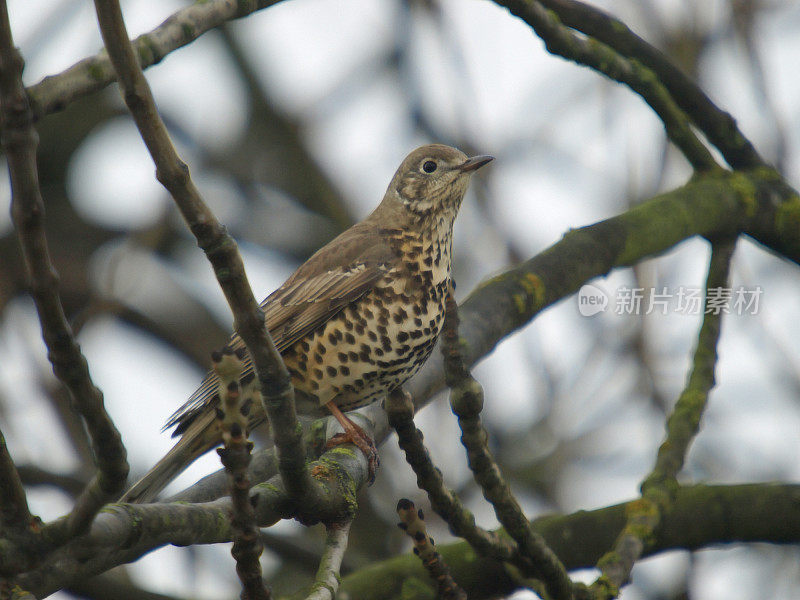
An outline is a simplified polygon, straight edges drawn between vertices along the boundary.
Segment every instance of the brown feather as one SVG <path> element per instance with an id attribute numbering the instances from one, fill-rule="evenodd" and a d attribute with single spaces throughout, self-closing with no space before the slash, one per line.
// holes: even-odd
<path id="1" fill-rule="evenodd" d="M 281 286 L 261 303 L 268 329 L 278 351 L 283 352 L 306 335 L 335 316 L 340 310 L 372 289 L 378 280 L 399 261 L 382 232 L 369 218 L 343 233 L 316 253 L 305 263 Z M 167 421 L 163 430 L 176 426 L 173 437 L 183 434 L 195 419 L 214 398 L 217 391 L 217 375 L 210 370 L 201 385 L 192 395 Z M 228 345 L 235 350 L 245 346 L 240 337 L 234 333 Z M 253 372 L 250 357 L 245 356 L 243 377 Z M 328 250 L 334 243 L 336 248 L 334 252 Z"/>

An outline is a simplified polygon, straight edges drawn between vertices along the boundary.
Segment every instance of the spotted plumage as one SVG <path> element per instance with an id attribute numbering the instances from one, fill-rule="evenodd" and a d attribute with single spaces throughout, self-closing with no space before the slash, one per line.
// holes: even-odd
<path id="1" fill-rule="evenodd" d="M 349 439 L 367 451 L 352 423 L 339 411 L 349 411 L 376 401 L 411 378 L 429 357 L 443 324 L 444 305 L 450 274 L 453 225 L 472 173 L 492 159 L 486 155 L 470 158 L 456 149 L 438 144 L 420 147 L 406 157 L 395 174 L 380 205 L 366 219 L 350 228 L 317 252 L 262 303 L 267 327 L 288 368 L 301 412 L 314 413 L 325 406 L 343 423 Z M 216 376 L 212 371 L 188 401 L 166 422 L 182 439 L 123 499 L 131 501 L 148 501 L 199 455 L 220 443 L 221 431 L 214 417 L 218 401 Z M 249 415 L 249 426 L 256 427 L 266 419 L 260 404 L 254 402 Z M 236 335 L 229 344 L 236 350 L 244 345 Z M 250 377 L 252 368 L 247 358 L 244 376 Z"/>

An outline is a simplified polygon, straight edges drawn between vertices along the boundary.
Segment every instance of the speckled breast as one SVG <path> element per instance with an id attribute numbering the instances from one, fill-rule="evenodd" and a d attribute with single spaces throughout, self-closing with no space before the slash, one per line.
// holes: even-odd
<path id="1" fill-rule="evenodd" d="M 344 411 L 364 406 L 380 399 L 388 392 L 404 383 L 415 374 L 429 357 L 443 325 L 445 300 L 450 270 L 449 247 L 444 248 L 437 244 L 421 244 L 416 239 L 403 239 L 403 263 L 387 272 L 371 291 L 342 309 L 340 313 L 283 354 L 296 390 L 312 395 L 322 404 L 332 401 Z"/>

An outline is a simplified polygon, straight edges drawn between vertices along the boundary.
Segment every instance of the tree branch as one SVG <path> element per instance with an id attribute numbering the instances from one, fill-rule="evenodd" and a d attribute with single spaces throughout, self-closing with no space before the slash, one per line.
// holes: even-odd
<path id="1" fill-rule="evenodd" d="M 397 433 L 399 446 L 404 451 L 406 460 L 415 472 L 418 487 L 426 492 L 432 507 L 447 523 L 451 531 L 456 535 L 465 539 L 480 554 L 504 561 L 517 561 L 517 550 L 513 542 L 477 525 L 473 513 L 463 505 L 454 492 L 445 486 L 442 473 L 433 463 L 429 453 L 423 442 L 422 433 L 416 427 L 413 420 L 414 407 L 410 395 L 399 389 L 392 392 L 386 400 L 386 410 L 390 424 Z"/>
<path id="2" fill-rule="evenodd" d="M 631 31 L 625 23 L 590 5 L 574 0 L 538 0 L 538 3 L 553 11 L 564 24 L 602 42 L 629 59 L 638 61 L 654 72 L 659 81 L 668 91 L 681 110 L 700 128 L 709 140 L 721 153 L 733 169 L 747 169 L 768 166 L 747 138 L 741 133 L 733 117 L 716 106 L 697 84 L 671 62 L 664 54 Z"/>
<path id="3" fill-rule="evenodd" d="M 118 565 L 133 561 L 153 550 L 168 544 L 187 546 L 195 544 L 225 543 L 232 541 L 232 528 L 229 517 L 232 509 L 230 498 L 200 504 L 177 503 L 127 504 L 111 504 L 96 517 L 87 535 L 54 551 L 35 569 L 19 575 L 16 581 L 38 597 L 42 597 L 82 579 L 104 572 Z M 325 453 L 319 460 L 309 465 L 316 476 L 310 480 L 314 488 L 308 496 L 315 502 L 307 511 L 326 523 L 339 523 L 351 519 L 356 501 L 356 491 L 365 485 L 368 477 L 367 461 L 362 453 L 335 448 Z M 283 519 L 295 517 L 297 504 L 278 475 L 252 488 L 256 521 L 259 527 L 268 527 Z"/>
<path id="4" fill-rule="evenodd" d="M 248 472 L 253 444 L 248 438 L 248 414 L 254 402 L 260 401 L 252 373 L 246 378 L 242 377 L 245 350 L 240 348 L 236 354 L 229 347 L 225 352 L 213 354 L 214 370 L 219 378 L 218 393 L 221 399 L 217 415 L 221 423 L 224 447 L 216 449 L 227 474 L 232 507 L 231 520 L 233 535 L 232 555 L 236 561 L 236 570 L 242 585 L 241 600 L 270 600 L 272 596 L 264 583 L 259 559 L 263 550 L 253 506 L 250 499 L 251 483 Z"/>
<path id="5" fill-rule="evenodd" d="M 444 357 L 445 379 L 450 390 L 450 404 L 462 432 L 461 441 L 467 451 L 468 465 L 485 498 L 491 503 L 496 516 L 508 534 L 514 539 L 521 554 L 530 560 L 535 569 L 536 576 L 542 580 L 550 597 L 568 600 L 573 597 L 573 584 L 563 565 L 538 533 L 533 531 L 518 502 L 512 493 L 488 447 L 488 435 L 479 417 L 483 407 L 484 394 L 482 386 L 472 376 L 462 357 L 458 335 L 459 319 L 457 307 L 451 285 L 446 298 L 446 313 L 442 336 L 442 350 Z"/>
<path id="6" fill-rule="evenodd" d="M 800 493 L 800 485 L 751 484 L 747 485 L 717 486 L 698 485 L 678 488 L 673 504 L 662 520 L 643 556 L 652 556 L 672 550 L 694 550 L 722 544 L 761 542 L 796 544 L 800 537 L 800 513 L 795 509 Z M 626 513 L 637 500 L 596 510 L 537 518 L 532 523 L 533 529 L 541 534 L 569 570 L 591 568 L 612 544 L 624 524 Z M 402 590 L 413 584 L 433 598 L 437 590 L 417 558 L 411 554 L 382 561 L 353 573 L 343 579 L 339 594 L 362 600 L 398 600 L 403 597 Z M 477 556 L 468 543 L 460 542 L 436 545 L 454 576 L 472 600 L 480 600 L 507 596 L 520 587 L 519 581 L 510 574 L 505 563 L 490 558 Z"/>
<path id="7" fill-rule="evenodd" d="M 236 244 L 203 201 L 197 188 L 190 177 L 188 167 L 179 157 L 160 118 L 150 89 L 139 65 L 129 40 L 118 0 L 96 0 L 95 4 L 102 35 L 126 102 L 156 166 L 156 177 L 171 194 L 187 224 L 209 260 L 234 316 L 235 329 L 247 347 L 260 383 L 264 406 L 270 422 L 280 456 L 279 467 L 286 484 L 296 498 L 302 498 L 312 489 L 306 469 L 301 427 L 296 416 L 293 391 L 286 368 L 265 326 L 263 314 L 252 292 Z"/>
<path id="8" fill-rule="evenodd" d="M 467 595 L 452 577 L 449 568 L 436 549 L 433 538 L 428 535 L 424 520 L 424 514 L 422 510 L 415 507 L 414 503 L 407 499 L 403 498 L 398 503 L 396 510 L 401 520 L 398 525 L 413 541 L 414 546 L 413 551 L 415 555 L 419 557 L 423 565 L 437 586 L 437 599 L 442 600 L 467 600 Z"/>
<path id="9" fill-rule="evenodd" d="M 0 0 L 0 96 L 3 149 L 7 158 L 12 188 L 12 216 L 22 251 L 44 339 L 55 375 L 68 389 L 75 409 L 82 415 L 91 436 L 97 470 L 95 477 L 80 495 L 67 518 L 49 525 L 40 533 L 47 543 L 57 545 L 85 530 L 98 510 L 120 493 L 126 481 L 129 468 L 126 458 L 126 451 L 119 433 L 105 409 L 102 393 L 92 382 L 86 362 L 68 324 L 60 298 L 58 276 L 52 264 L 44 227 L 45 209 L 39 184 L 36 154 L 38 140 L 28 99 L 22 83 L 23 59 L 14 46 L 5 0 Z M 20 555 L 31 551 L 30 547 L 19 548 Z"/>
<path id="10" fill-rule="evenodd" d="M 669 139 L 676 145 L 695 170 L 700 171 L 720 168 L 709 151 L 692 130 L 687 117 L 652 71 L 646 66 L 636 60 L 628 60 L 604 43 L 580 38 L 559 22 L 554 13 L 548 11 L 536 0 L 495 0 L 500 4 L 507 7 L 511 13 L 525 21 L 545 43 L 548 51 L 593 69 L 627 86 L 642 97 L 663 122 Z"/>
<path id="11" fill-rule="evenodd" d="M 196 2 L 190 6 L 177 11 L 152 31 L 138 36 L 133 42 L 134 50 L 142 69 L 158 63 L 171 52 L 189 44 L 206 32 L 230 20 L 237 19 L 275 4 L 281 0 L 210 0 Z M 27 91 L 31 100 L 33 115 L 36 120 L 49 113 L 61 110 L 75 100 L 104 88 L 116 79 L 116 74 L 106 52 L 102 51 L 94 56 L 81 60 L 61 73 L 43 78 L 40 82 L 29 87 Z"/>
<path id="12" fill-rule="evenodd" d="M 726 288 L 735 239 L 712 244 L 712 253 L 707 278 L 705 311 L 693 360 L 693 367 L 687 383 L 667 421 L 667 436 L 659 449 L 654 468 L 641 485 L 642 497 L 629 511 L 625 525 L 612 550 L 606 553 L 597 563 L 602 575 L 590 586 L 595 599 L 609 600 L 619 595 L 619 590 L 628 580 L 635 563 L 640 557 L 673 500 L 673 495 L 678 486 L 676 477 L 682 466 L 690 443 L 698 431 L 701 418 L 707 404 L 708 396 L 715 383 L 714 373 L 717 360 L 717 348 L 723 311 L 721 307 L 715 309 L 710 300 L 712 291 Z"/>
<path id="13" fill-rule="evenodd" d="M 305 600 L 335 600 L 341 579 L 340 570 L 345 551 L 346 551 L 349 534 L 353 519 L 348 519 L 343 522 L 326 525 L 326 534 L 325 547 L 311 592 Z"/>

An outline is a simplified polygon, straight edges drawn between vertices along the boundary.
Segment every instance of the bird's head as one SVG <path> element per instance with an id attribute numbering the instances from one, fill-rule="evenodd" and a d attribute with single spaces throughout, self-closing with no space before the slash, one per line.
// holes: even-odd
<path id="1" fill-rule="evenodd" d="M 403 161 L 397 170 L 387 190 L 387 198 L 414 217 L 425 220 L 431 216 L 450 215 L 454 219 L 466 192 L 471 175 L 479 168 L 491 161 L 493 157 L 485 155 L 469 157 L 458 149 L 439 144 L 433 144 L 420 147 L 411 152 Z"/>

